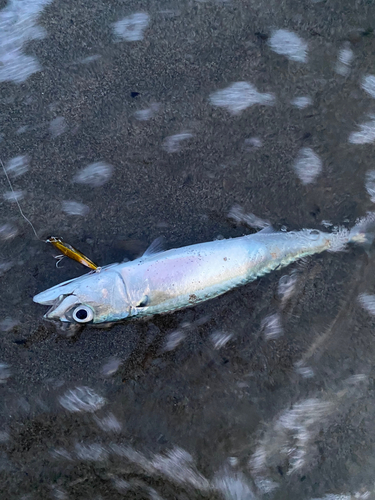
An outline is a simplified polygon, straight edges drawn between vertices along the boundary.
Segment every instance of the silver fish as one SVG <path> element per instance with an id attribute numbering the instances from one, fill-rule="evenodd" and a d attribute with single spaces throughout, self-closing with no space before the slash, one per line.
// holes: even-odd
<path id="1" fill-rule="evenodd" d="M 343 229 L 330 233 L 307 229 L 289 232 L 277 232 L 269 228 L 264 229 L 258 233 L 232 239 L 220 240 L 164 251 L 152 245 L 143 256 L 133 261 L 113 264 L 82 276 L 62 283 L 36 295 L 33 299 L 37 303 L 52 306 L 43 318 L 69 323 L 109 323 L 131 318 L 137 318 L 171 312 L 194 305 L 218 296 L 240 285 L 244 285 L 273 270 L 281 268 L 301 258 L 325 251 L 339 251 L 344 249 L 348 243 L 353 242 L 365 244 L 373 241 L 369 232 L 375 225 L 375 214 L 370 214 L 351 230 Z"/>

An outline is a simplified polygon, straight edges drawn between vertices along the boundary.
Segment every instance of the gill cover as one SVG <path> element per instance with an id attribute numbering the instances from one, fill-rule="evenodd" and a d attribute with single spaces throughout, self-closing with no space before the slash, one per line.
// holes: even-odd
<path id="1" fill-rule="evenodd" d="M 44 316 L 46 319 L 57 320 L 64 322 L 77 323 L 103 323 L 120 320 L 126 318 L 129 313 L 127 292 L 125 284 L 120 274 L 113 269 L 114 264 L 101 269 L 99 272 L 90 273 L 78 278 L 64 282 L 34 296 L 33 300 L 37 303 L 52 306 Z"/>

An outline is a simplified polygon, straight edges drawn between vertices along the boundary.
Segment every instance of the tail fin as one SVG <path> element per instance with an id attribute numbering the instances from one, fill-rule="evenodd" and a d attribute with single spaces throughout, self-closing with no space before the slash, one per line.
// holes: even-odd
<path id="1" fill-rule="evenodd" d="M 375 236 L 375 212 L 368 212 L 365 217 L 357 221 L 356 225 L 350 230 L 349 235 L 349 241 L 364 246 L 367 251 L 370 248 L 374 240 Z"/>

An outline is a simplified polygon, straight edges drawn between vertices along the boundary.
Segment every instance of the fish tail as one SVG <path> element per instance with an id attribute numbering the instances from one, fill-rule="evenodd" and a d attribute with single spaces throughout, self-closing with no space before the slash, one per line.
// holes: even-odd
<path id="1" fill-rule="evenodd" d="M 329 251 L 336 252 L 345 250 L 348 243 L 352 243 L 360 245 L 364 247 L 367 252 L 371 246 L 375 237 L 375 212 L 369 212 L 366 216 L 358 220 L 355 225 L 351 230 L 341 227 L 331 235 L 330 246 Z"/>
<path id="2" fill-rule="evenodd" d="M 366 216 L 358 220 L 354 227 L 350 230 L 349 235 L 349 242 L 362 245 L 367 251 L 371 246 L 375 237 L 375 212 L 368 212 Z"/>

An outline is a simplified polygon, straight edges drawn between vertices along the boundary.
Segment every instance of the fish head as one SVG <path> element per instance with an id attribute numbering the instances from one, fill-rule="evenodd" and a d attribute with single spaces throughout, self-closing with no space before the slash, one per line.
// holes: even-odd
<path id="1" fill-rule="evenodd" d="M 127 297 L 126 287 L 121 275 L 114 268 L 115 264 L 99 270 L 57 285 L 33 297 L 34 302 L 51 306 L 44 316 L 45 319 L 59 321 L 65 323 L 88 324 L 108 323 L 124 319 L 130 314 L 130 308 Z"/>

